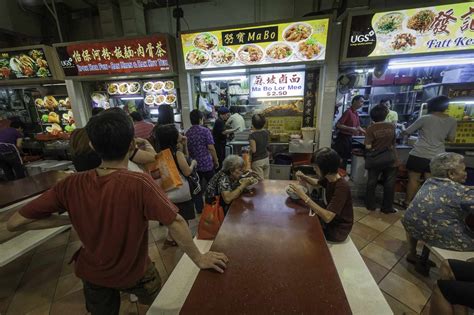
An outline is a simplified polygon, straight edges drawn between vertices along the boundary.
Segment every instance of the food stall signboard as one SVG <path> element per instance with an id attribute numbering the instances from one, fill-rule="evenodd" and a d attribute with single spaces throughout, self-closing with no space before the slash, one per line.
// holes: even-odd
<path id="1" fill-rule="evenodd" d="M 45 56 L 45 51 L 41 48 L 34 48 L 36 49 L 6 51 L 0 52 L 0 80 L 13 80 L 18 79 L 41 78 L 47 78 L 52 77 L 51 71 Z"/>
<path id="2" fill-rule="evenodd" d="M 133 73 L 171 71 L 171 64 L 169 58 L 169 51 L 167 45 L 167 39 L 165 35 L 152 35 L 152 36 L 137 38 L 86 43 L 75 43 L 64 46 L 57 45 L 56 47 L 62 69 L 67 77 L 95 75 L 127 74 Z"/>
<path id="3" fill-rule="evenodd" d="M 256 27 L 249 27 L 181 34 L 181 39 L 186 70 L 257 65 L 318 61 L 325 60 L 325 50 L 327 42 L 329 19 L 324 19 L 264 25 Z"/>
<path id="4" fill-rule="evenodd" d="M 304 96 L 305 71 L 299 72 L 272 73 L 266 74 L 256 74 L 250 76 L 250 97 L 253 98 L 278 97 L 283 97 Z"/>
<path id="5" fill-rule="evenodd" d="M 427 53 L 431 53 L 474 49 L 474 5 L 471 1 L 463 3 L 452 4 L 421 8 L 352 16 L 346 44 L 346 51 L 345 55 L 346 59 L 356 58 L 394 56 Z"/>

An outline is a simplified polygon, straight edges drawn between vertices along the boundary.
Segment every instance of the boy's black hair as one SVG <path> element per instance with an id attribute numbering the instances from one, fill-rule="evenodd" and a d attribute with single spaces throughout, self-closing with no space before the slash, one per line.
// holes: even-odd
<path id="1" fill-rule="evenodd" d="M 450 99 L 446 96 L 438 96 L 432 98 L 427 101 L 427 107 L 428 113 L 439 112 L 443 112 L 448 108 Z"/>
<path id="2" fill-rule="evenodd" d="M 125 112 L 114 110 L 107 110 L 98 115 L 91 118 L 85 128 L 92 145 L 97 153 L 103 160 L 114 161 L 123 159 L 129 150 L 132 141 L 134 137 L 134 131 L 133 122 Z"/>
<path id="3" fill-rule="evenodd" d="M 18 120 L 14 120 L 10 123 L 10 127 L 15 129 L 19 129 L 20 128 L 25 129 L 25 125 L 22 121 Z"/>
<path id="4" fill-rule="evenodd" d="M 389 109 L 384 105 L 379 104 L 379 105 L 374 106 L 370 111 L 370 115 L 371 119 L 375 122 L 380 122 L 385 120 L 389 112 Z"/>
<path id="5" fill-rule="evenodd" d="M 351 102 L 351 106 L 352 105 L 357 101 L 361 99 L 364 99 L 365 100 L 364 96 L 360 95 L 357 95 L 353 97 Z"/>
<path id="6" fill-rule="evenodd" d="M 321 172 L 323 177 L 330 174 L 337 174 L 338 170 L 341 163 L 341 159 L 337 152 L 330 148 L 326 147 L 320 149 L 315 152 L 312 159 L 312 163 L 317 165 Z"/>
<path id="7" fill-rule="evenodd" d="M 159 125 L 155 130 L 155 149 L 158 151 L 169 149 L 175 154 L 177 150 L 177 146 L 179 135 L 179 133 L 174 124 L 169 124 L 167 125 Z"/>
<path id="8" fill-rule="evenodd" d="M 171 105 L 163 104 L 158 107 L 158 125 L 174 124 L 174 111 L 172 106 Z"/>
<path id="9" fill-rule="evenodd" d="M 95 116 L 104 111 L 104 108 L 100 107 L 94 107 L 92 110 L 92 116 Z"/>
<path id="10" fill-rule="evenodd" d="M 143 121 L 143 116 L 137 111 L 133 111 L 135 112 L 130 113 L 130 116 L 134 122 L 135 122 Z"/>
<path id="11" fill-rule="evenodd" d="M 259 114 L 256 114 L 252 116 L 252 125 L 255 129 L 259 130 L 263 128 L 265 126 L 266 120 L 264 116 Z"/>
<path id="12" fill-rule="evenodd" d="M 198 125 L 200 124 L 200 120 L 204 118 L 204 114 L 200 111 L 196 109 L 195 109 L 190 112 L 190 121 L 192 125 Z"/>

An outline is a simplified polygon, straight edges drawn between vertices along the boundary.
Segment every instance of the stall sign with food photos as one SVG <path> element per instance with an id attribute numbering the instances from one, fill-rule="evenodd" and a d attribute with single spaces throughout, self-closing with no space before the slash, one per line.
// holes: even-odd
<path id="1" fill-rule="evenodd" d="M 451 4 L 420 8 L 352 16 L 345 48 L 345 59 L 358 58 L 393 56 L 467 50 L 474 49 L 474 2 L 464 2 L 466 3 Z"/>
<path id="2" fill-rule="evenodd" d="M 58 45 L 55 46 L 60 60 L 60 64 L 64 72 L 66 77 L 97 75 L 124 74 L 133 73 L 154 72 L 171 71 L 172 67 L 169 58 L 169 54 L 167 38 L 165 35 L 154 35 L 146 37 L 86 43 L 68 44 L 64 46 Z"/>
<path id="3" fill-rule="evenodd" d="M 37 49 L 8 51 L 0 52 L 0 80 L 24 79 L 33 78 L 47 78 L 52 77 L 51 71 L 45 56 L 44 50 L 40 48 L 35 48 Z"/>
<path id="4" fill-rule="evenodd" d="M 304 96 L 305 71 L 299 72 L 288 72 L 280 73 L 260 74 L 250 75 L 250 97 L 253 98 L 278 97 L 287 97 Z"/>
<path id="5" fill-rule="evenodd" d="M 222 30 L 215 30 L 193 33 L 182 33 L 181 38 L 185 66 L 187 70 L 226 67 L 302 62 L 321 61 L 325 60 L 325 50 L 327 42 L 329 19 L 311 20 L 263 25 L 253 27 L 233 28 Z"/>

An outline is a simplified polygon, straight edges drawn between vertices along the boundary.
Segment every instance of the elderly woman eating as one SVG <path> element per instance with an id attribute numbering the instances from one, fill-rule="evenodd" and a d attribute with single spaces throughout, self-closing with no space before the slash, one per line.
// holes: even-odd
<path id="1" fill-rule="evenodd" d="M 206 203 L 212 204 L 218 196 L 225 213 L 226 213 L 231 203 L 241 195 L 245 188 L 256 182 L 252 177 L 241 178 L 244 172 L 244 161 L 240 156 L 234 155 L 229 155 L 223 162 L 222 169 L 212 177 L 208 184 L 205 194 Z"/>
<path id="2" fill-rule="evenodd" d="M 402 222 L 407 234 L 410 250 L 407 260 L 412 263 L 416 263 L 419 259 L 416 253 L 416 246 L 419 239 L 430 245 L 450 250 L 463 251 L 474 251 L 474 239 L 467 233 L 465 219 L 468 214 L 460 205 L 474 203 L 474 190 L 462 184 L 466 179 L 466 173 L 464 159 L 462 155 L 454 153 L 441 153 L 434 157 L 429 165 L 433 177 L 429 178 L 420 189 L 407 210 Z"/>

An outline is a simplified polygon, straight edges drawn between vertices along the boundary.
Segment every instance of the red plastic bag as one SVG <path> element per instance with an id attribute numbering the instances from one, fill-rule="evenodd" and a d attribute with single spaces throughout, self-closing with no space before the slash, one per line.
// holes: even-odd
<path id="1" fill-rule="evenodd" d="M 220 203 L 220 198 L 216 197 L 215 201 L 211 204 L 206 203 L 203 209 L 198 226 L 198 239 L 211 240 L 215 238 L 224 220 L 224 211 Z"/>

